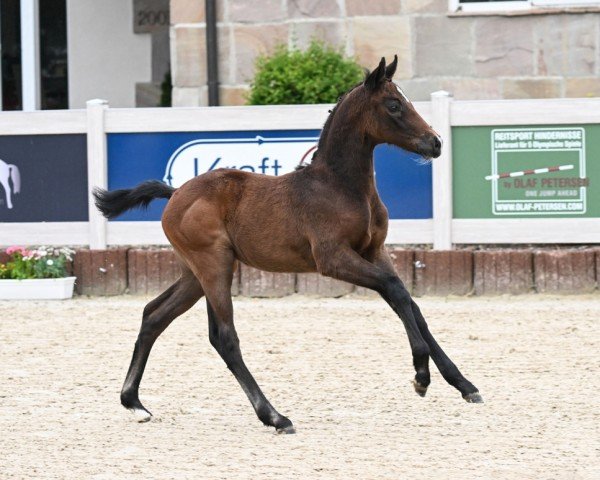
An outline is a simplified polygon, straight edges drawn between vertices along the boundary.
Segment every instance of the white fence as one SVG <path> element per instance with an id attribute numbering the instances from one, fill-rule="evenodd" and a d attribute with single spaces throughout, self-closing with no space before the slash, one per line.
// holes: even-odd
<path id="1" fill-rule="evenodd" d="M 270 107 L 222 107 L 139 109 L 111 109 L 103 100 L 90 100 L 86 110 L 24 112 L 0 112 L 0 131 L 2 135 L 69 134 L 87 134 L 89 209 L 89 222 L 0 223 L 0 245 L 21 244 L 51 244 L 88 245 L 94 248 L 104 248 L 108 245 L 122 245 L 167 244 L 159 222 L 107 222 L 95 209 L 91 200 L 91 189 L 96 186 L 107 188 L 107 134 L 134 132 L 171 132 L 318 129 L 322 127 L 331 105 L 276 106 Z M 454 244 L 577 243 L 600 243 L 600 218 L 454 219 L 452 215 L 452 160 L 451 127 L 459 126 L 600 124 L 600 99 L 505 100 L 499 101 L 454 101 L 445 91 L 432 94 L 431 102 L 415 102 L 416 109 L 445 139 L 442 156 L 433 161 L 433 218 L 424 220 L 391 220 L 387 240 L 388 244 L 432 244 L 437 249 L 449 249 Z"/>

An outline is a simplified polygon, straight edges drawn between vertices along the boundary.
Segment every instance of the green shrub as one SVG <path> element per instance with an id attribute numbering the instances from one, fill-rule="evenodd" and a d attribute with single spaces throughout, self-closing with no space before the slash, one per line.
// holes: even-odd
<path id="1" fill-rule="evenodd" d="M 363 70 L 353 59 L 344 57 L 340 50 L 333 49 L 314 39 L 304 52 L 294 48 L 290 49 L 282 45 L 278 46 L 272 56 L 259 56 L 256 62 L 256 73 L 248 97 L 248 104 L 254 105 L 301 104 L 335 103 L 340 95 L 363 79 Z"/>

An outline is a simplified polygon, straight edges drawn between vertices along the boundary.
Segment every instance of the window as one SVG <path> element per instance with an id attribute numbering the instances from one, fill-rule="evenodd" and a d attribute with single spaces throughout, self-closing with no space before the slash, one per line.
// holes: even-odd
<path id="1" fill-rule="evenodd" d="M 40 64 L 40 100 L 42 109 L 68 109 L 67 41 L 66 8 L 66 0 L 44 0 L 39 2 Z"/>
<path id="2" fill-rule="evenodd" d="M 24 68 L 24 61 L 33 59 L 24 57 L 22 32 L 27 30 L 23 28 L 24 22 L 33 25 L 34 34 L 38 36 L 39 45 L 29 52 L 36 52 L 33 61 L 38 63 L 38 67 L 34 69 L 35 88 L 39 89 L 38 93 L 39 101 L 35 108 L 48 109 L 68 109 L 68 100 L 66 0 L 36 0 L 39 14 L 21 18 L 22 4 L 21 0 L 0 0 L 1 81 L 0 86 L 2 99 L 1 110 L 20 110 L 24 108 L 24 78 L 27 74 L 27 68 Z"/>
<path id="3" fill-rule="evenodd" d="M 463 11 L 466 12 L 486 12 L 497 11 L 526 10 L 534 8 L 554 8 L 577 7 L 600 7 L 600 0 L 449 0 L 449 8 L 451 12 Z"/>
<path id="4" fill-rule="evenodd" d="M 3 0 L 0 2 L 1 40 L 1 68 L 2 110 L 19 110 L 22 108 L 21 75 L 21 49 L 20 16 L 20 5 L 18 0 Z"/>

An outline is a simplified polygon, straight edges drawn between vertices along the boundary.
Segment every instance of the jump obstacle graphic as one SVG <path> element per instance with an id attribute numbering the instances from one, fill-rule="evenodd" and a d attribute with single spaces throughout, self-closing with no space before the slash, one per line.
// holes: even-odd
<path id="1" fill-rule="evenodd" d="M 517 177 L 521 176 L 537 174 L 541 174 L 560 171 L 570 170 L 574 168 L 573 163 L 568 165 L 564 165 L 549 167 L 534 169 L 530 169 L 519 171 L 509 172 L 498 174 L 485 176 L 485 180 L 496 180 L 506 178 Z"/>

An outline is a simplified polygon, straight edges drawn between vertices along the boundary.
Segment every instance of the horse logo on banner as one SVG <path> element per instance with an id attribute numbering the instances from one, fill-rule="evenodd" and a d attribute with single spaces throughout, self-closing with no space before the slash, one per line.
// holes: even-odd
<path id="1" fill-rule="evenodd" d="M 18 167 L 12 164 L 8 164 L 0 159 L 0 183 L 4 190 L 8 209 L 13 209 L 12 196 L 14 194 L 20 193 L 20 173 Z"/>

